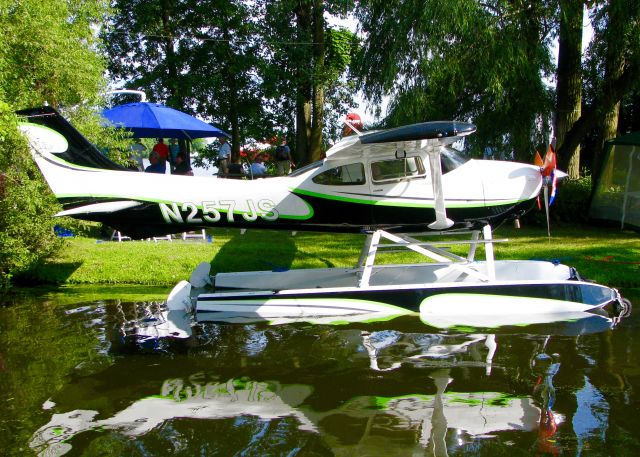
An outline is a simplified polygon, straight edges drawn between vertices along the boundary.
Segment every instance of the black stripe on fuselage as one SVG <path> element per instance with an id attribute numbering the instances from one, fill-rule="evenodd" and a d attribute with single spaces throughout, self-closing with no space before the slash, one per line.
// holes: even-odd
<path id="1" fill-rule="evenodd" d="M 223 212 L 220 221 L 214 223 L 206 222 L 188 223 L 191 210 L 179 211 L 183 222 L 175 221 L 167 223 L 162 214 L 159 203 L 151 202 L 144 202 L 139 206 L 108 213 L 100 212 L 74 215 L 75 218 L 100 222 L 104 223 L 134 238 L 142 238 L 210 227 L 225 227 L 320 231 L 350 233 L 357 233 L 363 230 L 383 229 L 396 232 L 416 232 L 429 230 L 427 226 L 435 220 L 435 211 L 431 208 L 421 208 L 390 206 L 377 206 L 354 202 L 332 200 L 309 196 L 302 196 L 313 208 L 312 218 L 301 220 L 282 217 L 274 221 L 263 220 L 247 221 L 239 214 L 235 214 L 231 223 Z M 455 223 L 452 229 L 478 229 L 489 223 L 494 227 L 506 220 L 523 214 L 533 205 L 532 201 L 515 204 L 487 207 L 453 208 L 447 209 L 447 214 Z M 66 210 L 96 203 L 127 200 L 118 198 L 71 197 L 59 199 Z M 203 213 L 199 209 L 192 219 L 202 219 Z"/>

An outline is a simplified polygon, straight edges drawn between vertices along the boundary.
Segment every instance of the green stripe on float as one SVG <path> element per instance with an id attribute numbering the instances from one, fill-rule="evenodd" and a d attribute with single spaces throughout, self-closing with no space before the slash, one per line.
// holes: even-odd
<path id="1" fill-rule="evenodd" d="M 314 304 L 323 304 L 327 306 L 332 306 L 332 304 L 341 304 L 346 308 L 349 303 L 365 305 L 374 305 L 390 311 L 395 311 L 399 314 L 413 314 L 413 312 L 401 307 L 380 302 L 366 300 L 331 298 L 333 299 L 321 298 L 279 298 L 253 299 L 236 299 L 237 303 L 231 300 L 222 302 L 226 304 L 239 306 L 248 305 L 265 305 L 269 306 L 288 305 L 295 305 L 304 306 L 305 303 Z M 373 310 L 362 309 L 363 312 L 377 312 Z M 203 305 L 207 304 L 206 299 L 203 303 Z"/>
<path id="2" fill-rule="evenodd" d="M 405 312 L 400 313 L 391 315 L 387 315 L 377 318 L 366 319 L 356 321 L 359 323 L 368 323 L 387 322 L 395 319 L 399 317 L 404 316 L 411 314 L 415 314 L 415 313 L 405 310 Z M 337 321 L 332 321 L 324 323 L 323 321 L 322 325 L 344 325 L 353 324 L 355 321 L 341 320 L 335 320 Z M 313 320 L 309 320 L 309 322 L 314 323 Z"/>

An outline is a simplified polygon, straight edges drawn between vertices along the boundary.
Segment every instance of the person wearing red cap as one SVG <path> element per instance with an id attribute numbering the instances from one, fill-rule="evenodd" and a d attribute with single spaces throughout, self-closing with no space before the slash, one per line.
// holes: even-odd
<path id="1" fill-rule="evenodd" d="M 170 151 L 169 152 L 169 147 L 165 144 L 163 138 L 158 138 L 156 143 L 151 150 L 157 153 L 160 160 L 161 161 L 166 163 L 169 157 Z"/>
<path id="2" fill-rule="evenodd" d="M 350 113 L 346 115 L 346 120 L 356 129 L 360 131 L 363 129 L 363 125 L 362 121 L 360 117 L 357 113 Z M 356 132 L 352 129 L 349 125 L 345 123 L 342 134 L 344 136 L 348 136 Z"/>

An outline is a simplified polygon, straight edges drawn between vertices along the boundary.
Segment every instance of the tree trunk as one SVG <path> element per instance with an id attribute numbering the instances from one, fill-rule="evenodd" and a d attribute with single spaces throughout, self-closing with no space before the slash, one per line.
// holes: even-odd
<path id="1" fill-rule="evenodd" d="M 556 140 L 556 149 L 563 145 L 566 134 L 581 115 L 582 91 L 581 62 L 582 44 L 582 31 L 584 3 L 573 0 L 560 0 L 560 28 L 556 94 L 557 98 L 555 130 Z M 571 148 L 563 150 L 564 154 L 558 157 L 560 167 L 566 171 L 571 178 L 578 178 L 580 171 L 580 144 L 578 143 Z"/>
<path id="2" fill-rule="evenodd" d="M 229 104 L 227 111 L 228 119 L 231 126 L 231 162 L 236 163 L 240 161 L 240 153 L 241 141 L 239 116 L 238 107 L 239 106 L 238 95 L 240 88 L 235 71 L 232 64 L 236 57 L 231 49 L 231 45 L 233 38 L 228 29 L 223 29 L 222 35 L 227 45 L 226 53 L 227 57 L 224 64 L 224 72 L 227 76 L 228 86 L 229 91 L 226 98 Z"/>
<path id="3" fill-rule="evenodd" d="M 531 161 L 535 147 L 533 140 L 532 134 L 535 124 L 535 114 L 525 109 L 512 110 L 513 118 L 510 123 L 511 125 L 510 132 L 516 160 L 526 162 Z M 519 20 L 520 24 L 521 34 L 525 37 L 524 46 L 525 57 L 529 61 L 535 61 L 540 45 L 540 41 L 542 33 L 540 24 L 541 16 L 539 9 L 541 5 L 540 1 L 529 2 L 529 7 L 522 9 Z M 530 78 L 531 84 L 535 84 L 534 78 Z M 521 95 L 516 91 L 517 96 Z"/>
<path id="4" fill-rule="evenodd" d="M 637 80 L 637 74 L 640 73 L 640 58 L 635 58 L 626 65 L 623 73 L 617 78 L 604 87 L 603 92 L 595 99 L 591 108 L 586 110 L 567 133 L 564 143 L 558 150 L 558 156 L 564 155 L 564 149 L 570 149 L 580 142 L 588 133 L 592 129 L 598 126 L 598 122 L 602 122 L 602 110 L 607 111 L 611 110 L 622 98 L 630 89 Z"/>
<path id="5" fill-rule="evenodd" d="M 296 96 L 296 154 L 299 164 L 311 163 L 310 147 L 312 106 L 312 92 L 311 83 L 307 71 L 311 64 L 311 54 L 308 59 L 303 62 L 299 62 L 296 77 L 297 81 Z M 298 41 L 305 42 L 310 40 L 311 33 L 312 15 L 311 2 L 307 0 L 303 0 L 298 3 L 298 7 L 295 9 L 298 33 Z"/>
<path id="6" fill-rule="evenodd" d="M 629 3 L 625 0 L 611 0 L 608 6 L 609 21 L 606 29 L 604 38 L 607 50 L 604 80 L 601 91 L 594 100 L 589 109 L 585 109 L 583 113 L 566 134 L 564 142 L 558 149 L 558 156 L 562 157 L 565 153 L 564 149 L 569 150 L 576 145 L 593 129 L 603 125 L 604 113 L 608 113 L 612 116 L 609 121 L 609 125 L 613 125 L 613 119 L 617 117 L 617 106 L 625 94 L 629 92 L 637 82 L 637 76 L 640 72 L 640 57 L 635 53 L 628 53 L 626 61 L 624 52 L 625 46 L 625 38 L 623 32 L 629 17 Z M 592 175 L 597 176 L 601 161 L 601 150 L 594 152 Z M 610 131 L 606 134 L 600 127 L 602 143 L 611 135 Z"/>
<path id="7" fill-rule="evenodd" d="M 514 151 L 514 157 L 516 161 L 525 162 L 531 162 L 533 156 L 532 151 L 531 130 L 532 122 L 524 122 L 518 127 L 514 126 L 511 130 L 512 140 Z"/>
<path id="8" fill-rule="evenodd" d="M 166 78 L 162 81 L 169 94 L 167 101 L 167 105 L 178 109 L 182 109 L 182 100 L 178 100 L 178 94 L 175 86 L 178 80 L 178 74 L 176 66 L 177 61 L 174 48 L 174 33 L 172 25 L 174 21 L 172 17 L 174 3 L 170 0 L 162 0 L 161 5 L 162 10 L 161 15 L 163 36 L 162 41 L 165 54 Z"/>
<path id="9" fill-rule="evenodd" d="M 323 135 L 322 135 L 324 124 L 324 102 L 325 98 L 324 93 L 325 78 L 324 73 L 325 58 L 324 35 L 325 22 L 323 14 L 324 10 L 323 0 L 314 0 L 313 5 L 313 70 L 313 93 L 312 118 L 310 144 L 310 158 L 311 162 L 320 160 L 323 150 Z"/>
<path id="10" fill-rule="evenodd" d="M 624 72 L 625 62 L 622 38 L 619 31 L 622 30 L 625 19 L 626 13 L 624 5 L 626 1 L 615 0 L 611 0 L 609 10 L 609 26 L 606 33 L 607 47 L 605 66 L 605 78 L 604 85 L 606 91 L 618 80 Z M 601 128 L 598 145 L 595 149 L 592 166 L 594 176 L 600 171 L 602 152 L 606 141 L 617 136 L 619 112 L 620 108 L 620 99 L 617 99 L 614 104 L 606 109 L 602 114 Z"/>
<path id="11" fill-rule="evenodd" d="M 311 90 L 307 87 L 299 87 L 296 103 L 296 151 L 297 163 L 303 164 L 310 163 L 309 145 L 311 118 L 311 103 L 309 94 Z"/>

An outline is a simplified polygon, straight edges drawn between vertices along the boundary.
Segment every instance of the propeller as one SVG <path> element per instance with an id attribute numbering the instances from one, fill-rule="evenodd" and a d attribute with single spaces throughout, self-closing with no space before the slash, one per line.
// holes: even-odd
<path id="1" fill-rule="evenodd" d="M 556 154 L 553 146 L 550 143 L 543 160 L 538 151 L 536 151 L 534 159 L 534 165 L 539 166 L 543 179 L 543 190 L 548 237 L 550 237 L 550 223 L 549 208 L 555 199 L 558 174 L 566 175 L 566 174 L 555 169 L 557 168 Z M 549 188 L 551 188 L 551 193 L 549 193 Z"/>

